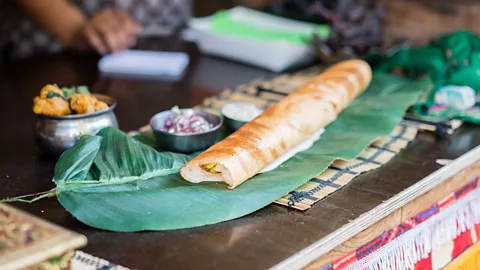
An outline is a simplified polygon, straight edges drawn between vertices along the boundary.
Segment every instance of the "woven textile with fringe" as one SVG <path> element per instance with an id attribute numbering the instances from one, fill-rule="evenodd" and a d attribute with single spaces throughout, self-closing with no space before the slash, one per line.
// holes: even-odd
<path id="1" fill-rule="evenodd" d="M 480 242 L 478 242 L 469 248 L 448 265 L 443 269 L 445 270 L 463 270 L 476 269 L 480 269 Z"/>
<path id="2" fill-rule="evenodd" d="M 378 270 L 383 269 L 423 269 L 427 270 L 442 269 L 478 241 L 480 234 L 480 178 L 477 178 L 430 207 L 390 230 L 385 232 L 376 238 L 354 251 L 326 266 L 323 270 L 358 269 Z"/>

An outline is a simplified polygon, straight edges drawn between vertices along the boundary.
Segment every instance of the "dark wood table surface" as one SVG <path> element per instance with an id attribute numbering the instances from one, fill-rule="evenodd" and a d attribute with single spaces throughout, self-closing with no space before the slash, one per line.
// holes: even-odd
<path id="1" fill-rule="evenodd" d="M 273 266 L 334 231 L 440 168 L 434 161 L 438 158 L 456 158 L 480 144 L 480 127 L 467 125 L 458 130 L 452 138 L 438 138 L 428 133 L 421 133 L 404 151 L 383 167 L 358 177 L 344 188 L 315 205 L 312 209 L 302 212 L 275 205 L 270 205 L 259 211 L 242 218 L 220 224 L 185 230 L 135 233 L 116 233 L 91 228 L 79 222 L 61 207 L 55 198 L 45 199 L 32 204 L 13 204 L 16 206 L 43 218 L 87 236 L 90 243 L 82 250 L 124 266 L 140 269 L 263 269 Z M 46 83 L 55 83 L 62 85 L 85 84 L 91 86 L 94 92 L 107 94 L 118 100 L 118 106 L 115 110 L 122 130 L 128 131 L 146 124 L 151 116 L 174 105 L 192 106 L 225 88 L 240 84 L 261 76 L 273 76 L 269 72 L 215 58 L 201 55 L 195 45 L 174 39 L 151 39 L 140 43 L 142 48 L 187 51 L 191 58 L 191 63 L 184 78 L 177 82 L 153 81 L 103 77 L 98 74 L 96 66 L 98 58 L 92 55 L 74 55 L 66 53 L 50 56 L 40 56 L 0 68 L 0 110 L 1 114 L 0 165 L 0 198 L 15 196 L 48 190 L 54 186 L 52 179 L 56 158 L 47 156 L 36 147 L 33 135 L 35 117 L 31 111 L 32 99 Z"/>

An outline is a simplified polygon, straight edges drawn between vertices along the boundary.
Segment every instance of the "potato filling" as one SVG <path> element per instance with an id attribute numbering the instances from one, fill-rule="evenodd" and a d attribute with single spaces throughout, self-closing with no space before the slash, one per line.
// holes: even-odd
<path id="1" fill-rule="evenodd" d="M 201 164 L 202 169 L 211 173 L 220 173 L 220 172 L 215 170 L 214 167 L 218 164 L 216 163 L 210 163 L 202 165 Z"/>

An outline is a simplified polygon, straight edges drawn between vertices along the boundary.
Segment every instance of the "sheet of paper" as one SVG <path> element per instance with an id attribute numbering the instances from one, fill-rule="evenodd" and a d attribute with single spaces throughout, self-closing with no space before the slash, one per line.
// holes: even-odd
<path id="1" fill-rule="evenodd" d="M 98 63 L 98 67 L 101 72 L 109 74 L 132 75 L 156 77 L 163 77 L 178 78 L 182 76 L 189 63 L 189 57 L 186 53 L 180 52 L 142 51 L 144 50 L 129 50 L 119 53 L 107 55 L 101 58 Z"/>

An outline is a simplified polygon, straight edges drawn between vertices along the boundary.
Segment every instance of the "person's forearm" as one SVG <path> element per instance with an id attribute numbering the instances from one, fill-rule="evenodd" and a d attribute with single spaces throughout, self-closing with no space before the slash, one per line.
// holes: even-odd
<path id="1" fill-rule="evenodd" d="M 86 21 L 86 19 L 82 12 L 75 6 L 66 0 L 17 0 L 18 4 L 24 9 L 43 30 L 61 42 L 65 47 L 77 47 L 79 42 L 77 34 L 81 29 Z"/>

